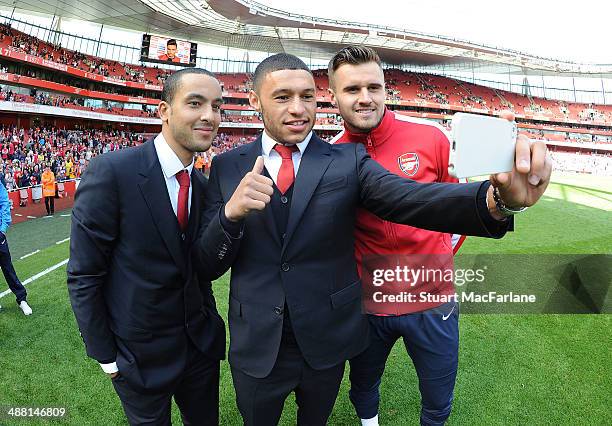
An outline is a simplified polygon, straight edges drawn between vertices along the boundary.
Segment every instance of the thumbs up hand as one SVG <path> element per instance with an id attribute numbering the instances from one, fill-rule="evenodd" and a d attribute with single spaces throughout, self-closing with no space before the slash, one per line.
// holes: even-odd
<path id="1" fill-rule="evenodd" d="M 262 175 L 264 167 L 264 162 L 263 157 L 259 156 L 254 164 L 253 169 L 244 176 L 230 199 L 225 206 L 225 215 L 228 220 L 235 222 L 242 220 L 253 210 L 263 210 L 270 201 L 274 190 L 272 179 Z"/>

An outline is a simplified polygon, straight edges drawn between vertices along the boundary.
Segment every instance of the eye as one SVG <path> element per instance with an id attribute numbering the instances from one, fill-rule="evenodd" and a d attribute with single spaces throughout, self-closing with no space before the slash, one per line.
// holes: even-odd
<path id="1" fill-rule="evenodd" d="M 275 97 L 276 100 L 281 101 L 285 101 L 289 99 L 289 97 L 285 95 L 282 95 Z"/>
<path id="2" fill-rule="evenodd" d="M 193 107 L 198 107 L 200 106 L 200 102 L 198 101 L 189 101 L 188 104 L 189 105 Z"/>

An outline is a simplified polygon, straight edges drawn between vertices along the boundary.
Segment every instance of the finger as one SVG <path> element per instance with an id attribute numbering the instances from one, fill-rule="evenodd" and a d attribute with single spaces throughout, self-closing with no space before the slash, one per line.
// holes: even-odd
<path id="1" fill-rule="evenodd" d="M 542 178 L 547 178 L 546 173 L 546 163 L 547 151 L 546 144 L 542 142 L 534 142 L 531 147 L 531 165 L 530 172 L 528 180 L 531 185 L 535 186 L 539 185 Z"/>
<path id="2" fill-rule="evenodd" d="M 266 205 L 267 204 L 263 202 L 264 201 L 251 199 L 246 204 L 246 209 L 250 211 L 251 210 L 261 210 L 265 209 Z"/>
<path id="3" fill-rule="evenodd" d="M 261 201 L 265 203 L 265 205 L 269 203 L 271 199 L 270 195 L 269 195 L 265 193 L 252 190 L 245 195 L 247 196 L 249 200 L 254 201 L 252 200 Z"/>
<path id="4" fill-rule="evenodd" d="M 491 183 L 494 187 L 503 188 L 509 185 L 510 181 L 510 174 L 508 173 L 499 173 L 490 176 L 490 181 Z"/>
<path id="5" fill-rule="evenodd" d="M 514 121 L 515 117 L 515 115 L 512 111 L 508 110 L 503 110 L 499 113 L 499 117 L 502 118 L 506 119 L 509 121 Z"/>
<path id="6" fill-rule="evenodd" d="M 273 186 L 273 180 L 268 177 L 263 175 L 259 175 L 253 174 L 253 181 L 264 185 Z"/>
<path id="7" fill-rule="evenodd" d="M 525 174 L 530 171 L 530 162 L 531 156 L 530 141 L 523 135 L 519 135 L 516 142 L 515 151 L 515 160 L 516 170 L 520 173 Z"/>
<path id="8" fill-rule="evenodd" d="M 264 165 L 264 161 L 262 156 L 258 156 L 252 170 L 253 173 L 259 175 L 263 172 Z"/>
<path id="9" fill-rule="evenodd" d="M 250 182 L 249 186 L 248 187 L 253 190 L 257 192 L 263 193 L 270 196 L 273 194 L 274 190 L 273 186 L 264 183 L 254 182 Z"/>

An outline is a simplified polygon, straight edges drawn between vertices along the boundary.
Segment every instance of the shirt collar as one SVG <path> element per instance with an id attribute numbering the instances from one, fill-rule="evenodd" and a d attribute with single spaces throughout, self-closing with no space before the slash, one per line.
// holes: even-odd
<path id="1" fill-rule="evenodd" d="M 273 138 L 269 136 L 265 130 L 264 130 L 262 134 L 262 153 L 267 156 L 269 156 L 271 151 L 277 143 Z M 306 137 L 302 142 L 296 144 L 299 150 L 301 155 L 303 155 L 314 132 L 310 131 Z"/>
<path id="2" fill-rule="evenodd" d="M 159 161 L 163 172 L 166 178 L 168 179 L 172 177 L 182 170 L 186 169 L 190 175 L 194 165 L 194 158 L 192 161 L 186 168 L 176 154 L 170 147 L 161 133 L 154 138 L 154 144 Z"/>

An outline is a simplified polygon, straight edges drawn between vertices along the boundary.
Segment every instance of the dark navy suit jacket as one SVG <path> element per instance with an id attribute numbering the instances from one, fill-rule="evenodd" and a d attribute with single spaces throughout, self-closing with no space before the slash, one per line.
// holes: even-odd
<path id="1" fill-rule="evenodd" d="M 72 214 L 70 257 L 67 269 L 70 300 L 88 355 L 102 363 L 116 361 L 120 372 L 133 387 L 141 391 L 161 391 L 171 389 L 175 386 L 187 362 L 189 340 L 206 355 L 214 359 L 223 359 L 225 350 L 225 330 L 223 321 L 217 312 L 210 281 L 217 277 L 201 259 L 190 257 L 190 248 L 200 235 L 200 222 L 206 178 L 196 169 L 191 174 L 192 198 L 188 229 L 183 235 L 171 205 L 162 170 L 152 139 L 141 146 L 106 154 L 96 158 L 90 163 L 79 185 Z M 222 231 L 215 235 L 209 233 L 200 237 L 205 240 L 204 258 L 216 258 L 218 245 L 230 243 Z"/>
<path id="2" fill-rule="evenodd" d="M 232 262 L 229 308 L 230 347 L 229 360 L 232 366 L 254 377 L 266 377 L 273 368 L 281 341 L 284 306 L 288 308 L 296 340 L 306 361 L 315 369 L 328 368 L 353 357 L 365 349 L 368 341 L 368 324 L 361 310 L 361 286 L 354 256 L 354 228 L 357 207 L 362 207 L 387 220 L 442 232 L 498 238 L 504 235 L 509 225 L 492 219 L 487 211 L 485 199 L 489 183 L 453 184 L 421 184 L 390 173 L 369 157 L 361 144 L 330 145 L 313 135 L 302 157 L 295 182 L 285 238 L 280 237 L 269 205 L 262 211 L 253 212 L 245 219 L 242 237 L 229 247 L 224 263 Z M 254 142 L 237 148 L 214 158 L 206 194 L 210 228 L 221 226 L 218 211 L 230 198 L 244 175 L 251 170 L 257 157 L 261 152 L 261 137 Z M 207 245 L 203 238 L 202 249 Z"/>

